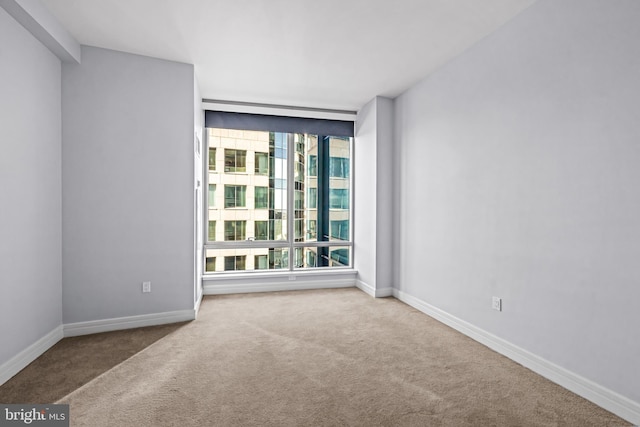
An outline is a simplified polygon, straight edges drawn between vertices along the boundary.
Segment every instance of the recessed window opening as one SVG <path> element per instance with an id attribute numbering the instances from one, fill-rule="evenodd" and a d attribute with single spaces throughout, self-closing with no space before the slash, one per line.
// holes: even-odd
<path id="1" fill-rule="evenodd" d="M 209 189 L 206 211 L 208 227 L 204 251 L 206 273 L 213 274 L 228 272 L 273 271 L 308 269 L 346 268 L 352 266 L 352 178 L 351 167 L 353 159 L 352 147 L 353 122 L 299 119 L 206 111 L 208 154 L 207 184 Z M 216 168 L 217 162 L 223 162 L 225 168 Z"/>

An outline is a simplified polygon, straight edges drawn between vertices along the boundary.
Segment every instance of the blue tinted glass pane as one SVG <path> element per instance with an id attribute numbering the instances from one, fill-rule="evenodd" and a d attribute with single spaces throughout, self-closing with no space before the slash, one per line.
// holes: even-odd
<path id="1" fill-rule="evenodd" d="M 317 188 L 310 188 L 308 189 L 307 200 L 307 207 L 310 209 L 316 209 L 317 207 Z"/>
<path id="2" fill-rule="evenodd" d="M 337 220 L 335 221 L 331 221 L 330 227 L 331 229 L 331 237 L 337 239 L 345 240 L 345 241 L 349 239 L 349 220 Z"/>
<path id="3" fill-rule="evenodd" d="M 349 249 L 343 248 L 345 249 L 338 249 L 331 251 L 330 255 L 331 259 L 338 262 L 343 265 L 348 265 L 349 263 Z"/>
<path id="4" fill-rule="evenodd" d="M 309 155 L 309 160 L 307 174 L 309 176 L 317 176 L 317 156 L 313 155 Z"/>
<path id="5" fill-rule="evenodd" d="M 349 209 L 349 204 L 348 189 L 330 189 L 330 209 Z"/>
<path id="6" fill-rule="evenodd" d="M 330 176 L 332 177 L 349 178 L 349 159 L 345 158 L 337 157 L 330 157 Z"/>

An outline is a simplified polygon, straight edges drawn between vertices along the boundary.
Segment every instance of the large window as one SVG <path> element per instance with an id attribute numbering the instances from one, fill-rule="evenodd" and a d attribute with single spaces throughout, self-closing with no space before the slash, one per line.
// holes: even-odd
<path id="1" fill-rule="evenodd" d="M 352 258 L 351 227 L 351 190 L 352 134 L 345 136 L 328 136 L 316 133 L 251 130 L 213 126 L 207 123 L 207 138 L 209 151 L 209 172 L 206 179 L 209 191 L 207 210 L 209 228 L 205 248 L 206 272 L 288 270 L 351 266 Z M 215 154 L 224 155 L 224 171 L 215 168 Z M 216 195 L 216 188 L 225 190 L 223 194 Z M 216 223 L 221 227 L 216 234 Z"/>

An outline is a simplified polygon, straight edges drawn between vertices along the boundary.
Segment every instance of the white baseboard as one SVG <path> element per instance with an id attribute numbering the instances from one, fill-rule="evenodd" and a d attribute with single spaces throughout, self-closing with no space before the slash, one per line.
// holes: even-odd
<path id="1" fill-rule="evenodd" d="M 0 386 L 23 369 L 64 337 L 68 337 L 133 328 L 181 322 L 196 319 L 196 309 L 116 318 L 74 323 L 61 325 L 34 343 L 0 366 Z"/>
<path id="2" fill-rule="evenodd" d="M 382 288 L 376 289 L 375 296 L 376 298 L 380 298 L 393 296 L 394 292 L 394 288 L 390 287 L 384 287 L 386 288 Z"/>
<path id="3" fill-rule="evenodd" d="M 216 295 L 241 293 L 264 292 L 317 289 L 344 288 L 356 286 L 355 280 L 351 278 L 345 279 L 331 279 L 307 281 L 279 281 L 263 283 L 239 283 L 227 284 L 204 284 L 204 295 Z"/>
<path id="4" fill-rule="evenodd" d="M 375 289 L 371 286 L 364 282 L 360 280 L 356 280 L 356 287 L 358 288 L 369 295 L 373 297 L 375 297 Z"/>
<path id="5" fill-rule="evenodd" d="M 34 343 L 0 366 L 0 385 L 4 384 L 7 381 L 23 369 L 63 338 L 63 326 L 60 325 Z"/>
<path id="6" fill-rule="evenodd" d="M 391 287 L 376 289 L 370 285 L 360 280 L 356 280 L 356 285 L 359 289 L 373 297 L 378 298 L 393 296 L 394 289 Z"/>
<path id="7" fill-rule="evenodd" d="M 485 331 L 421 300 L 396 289 L 392 289 L 394 297 L 479 342 L 569 390 L 626 420 L 636 425 L 640 425 L 640 403 L 631 400 L 621 395 L 542 358 L 507 341 Z"/>
<path id="8" fill-rule="evenodd" d="M 200 294 L 197 299 L 194 306 L 194 319 L 197 318 L 201 305 L 203 297 L 203 292 L 200 292 Z"/>
<path id="9" fill-rule="evenodd" d="M 124 317 L 73 323 L 64 325 L 64 337 L 76 336 L 141 327 L 150 326 L 194 320 L 196 316 L 195 308 L 190 310 L 185 310 Z"/>

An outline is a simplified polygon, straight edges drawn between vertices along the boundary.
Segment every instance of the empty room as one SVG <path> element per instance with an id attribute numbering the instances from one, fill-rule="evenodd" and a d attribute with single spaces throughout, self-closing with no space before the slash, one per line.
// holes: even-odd
<path id="1" fill-rule="evenodd" d="M 147 426 L 615 426 L 640 425 L 640 188 L 640 3 L 636 0 L 324 0 L 100 0 L 0 0 L 0 425 Z"/>

